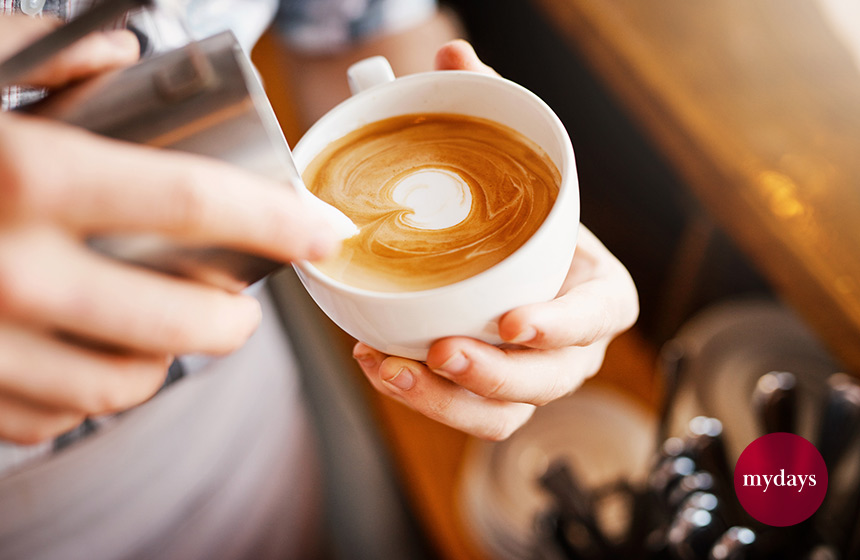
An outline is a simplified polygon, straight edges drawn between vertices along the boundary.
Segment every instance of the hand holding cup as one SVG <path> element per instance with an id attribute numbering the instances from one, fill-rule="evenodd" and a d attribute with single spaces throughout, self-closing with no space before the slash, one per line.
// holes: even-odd
<path id="1" fill-rule="evenodd" d="M 441 422 L 485 439 L 504 439 L 529 419 L 535 408 L 570 393 L 600 368 L 609 341 L 634 323 L 638 314 L 637 291 L 625 267 L 586 229 L 578 224 L 578 185 L 566 131 L 557 136 L 553 113 L 527 96 L 521 97 L 515 111 L 510 106 L 516 89 L 507 81 L 491 94 L 469 95 L 474 88 L 491 87 L 503 82 L 475 54 L 467 42 L 456 41 L 443 46 L 437 54 L 436 69 L 468 71 L 451 73 L 451 83 L 440 79 L 434 96 L 426 96 L 417 104 L 385 97 L 385 85 L 367 90 L 362 99 L 375 95 L 383 98 L 362 108 L 383 106 L 386 110 L 354 112 L 356 122 L 336 132 L 331 127 L 335 116 L 342 121 L 346 112 L 328 114 L 295 148 L 294 155 L 301 171 L 328 143 L 361 126 L 391 116 L 418 112 L 417 106 L 429 112 L 461 112 L 495 121 L 520 132 L 540 146 L 556 165 L 561 177 L 558 198 L 545 222 L 525 245 L 499 263 L 467 279 L 429 290 L 388 293 L 358 289 L 331 279 L 311 265 L 298 265 L 299 273 L 312 295 L 332 319 L 360 341 L 353 353 L 374 388 Z M 469 83 L 468 87 L 453 85 L 457 78 Z M 413 77 L 413 83 L 432 78 Z"/>

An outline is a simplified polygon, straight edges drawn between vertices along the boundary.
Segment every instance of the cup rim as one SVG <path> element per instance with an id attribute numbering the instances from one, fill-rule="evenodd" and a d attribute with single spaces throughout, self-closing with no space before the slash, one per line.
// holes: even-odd
<path id="1" fill-rule="evenodd" d="M 519 94 L 523 95 L 540 108 L 548 119 L 557 139 L 561 140 L 562 145 L 560 166 L 563 170 L 559 193 L 551 209 L 535 232 L 519 247 L 501 261 L 474 275 L 449 284 L 421 290 L 391 291 L 383 291 L 357 287 L 335 279 L 323 273 L 311 261 L 305 260 L 294 262 L 293 266 L 330 289 L 363 297 L 396 300 L 428 297 L 478 282 L 484 277 L 490 274 L 534 242 L 535 237 L 547 228 L 551 218 L 561 211 L 562 201 L 572 196 L 578 197 L 578 180 L 572 143 L 566 128 L 558 116 L 547 103 L 533 92 L 521 85 L 501 76 L 481 74 L 476 72 L 459 70 L 445 70 L 414 73 L 398 77 L 391 81 L 375 85 L 349 97 L 330 110 L 312 125 L 295 146 L 292 153 L 295 153 L 315 130 L 323 127 L 327 122 L 382 88 L 390 87 L 394 84 L 398 84 L 423 80 L 460 80 L 465 79 L 505 84 Z M 573 185 L 563 189 L 565 173 L 572 174 Z M 298 188 L 309 190 L 302 181 Z M 469 115 L 451 110 L 446 113 Z M 421 111 L 430 114 L 435 111 Z M 300 175 L 304 170 L 298 170 Z"/>

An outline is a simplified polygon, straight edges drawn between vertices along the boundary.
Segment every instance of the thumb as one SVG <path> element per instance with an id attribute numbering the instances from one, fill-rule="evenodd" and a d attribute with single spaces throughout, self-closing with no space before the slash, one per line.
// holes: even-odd
<path id="1" fill-rule="evenodd" d="M 481 61 L 471 44 L 464 40 L 458 39 L 444 44 L 437 52 L 435 60 L 435 66 L 436 70 L 464 70 L 494 75 L 498 74 L 493 69 Z"/>

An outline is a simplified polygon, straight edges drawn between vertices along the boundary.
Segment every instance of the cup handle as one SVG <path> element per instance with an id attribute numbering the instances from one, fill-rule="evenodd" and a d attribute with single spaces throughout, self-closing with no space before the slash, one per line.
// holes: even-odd
<path id="1" fill-rule="evenodd" d="M 347 76 L 350 89 L 353 95 L 377 85 L 395 80 L 395 77 L 392 69 L 386 58 L 382 56 L 374 56 L 360 61 L 350 66 L 347 71 Z"/>

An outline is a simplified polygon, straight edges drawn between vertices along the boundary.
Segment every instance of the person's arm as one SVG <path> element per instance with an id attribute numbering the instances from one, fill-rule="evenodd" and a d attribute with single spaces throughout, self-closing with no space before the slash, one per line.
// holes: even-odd
<path id="1" fill-rule="evenodd" d="M 153 232 L 186 242 L 229 247 L 284 261 L 320 257 L 335 249 L 339 241 L 327 222 L 283 185 L 206 158 L 113 141 L 45 119 L 0 112 L 0 388 L 0 440 L 32 444 L 64 433 L 87 417 L 124 410 L 148 399 L 161 385 L 172 356 L 189 353 L 223 354 L 238 348 L 255 329 L 261 316 L 257 301 L 250 297 L 129 265 L 94 252 L 85 243 L 94 234 Z M 57 85 L 135 61 L 138 41 L 125 30 L 91 35 L 27 77 L 28 85 Z M 19 17 L 0 17 L 0 56 L 6 55 L 56 25 L 48 21 Z"/>
<path id="2" fill-rule="evenodd" d="M 431 418 L 482 438 L 494 440 L 505 439 L 530 418 L 536 407 L 572 393 L 601 367 L 609 341 L 635 323 L 639 312 L 637 291 L 627 270 L 590 231 L 581 225 L 575 256 L 560 294 L 552 301 L 513 309 L 499 320 L 499 333 L 508 345 L 496 347 L 468 338 L 456 337 L 439 340 L 431 347 L 426 364 L 383 354 L 361 343 L 356 344 L 353 353 L 368 379 L 378 391 L 393 397 Z M 467 42 L 456 41 L 443 46 L 436 55 L 436 67 L 440 70 L 458 69 L 493 74 L 492 69 L 482 63 Z"/>

